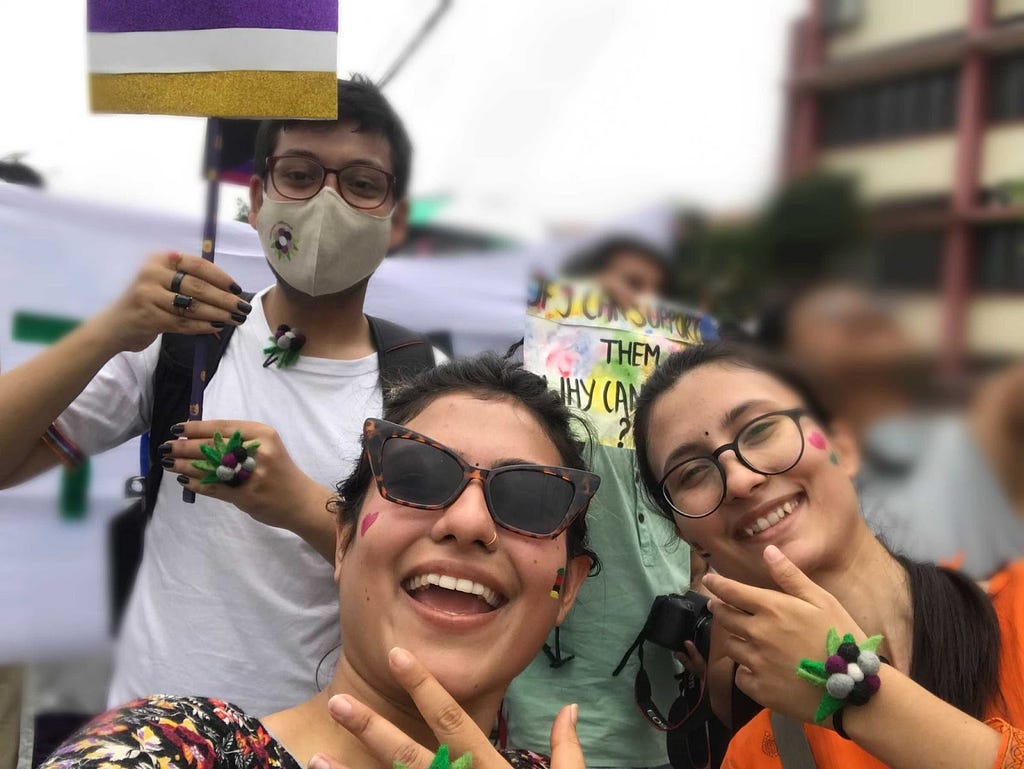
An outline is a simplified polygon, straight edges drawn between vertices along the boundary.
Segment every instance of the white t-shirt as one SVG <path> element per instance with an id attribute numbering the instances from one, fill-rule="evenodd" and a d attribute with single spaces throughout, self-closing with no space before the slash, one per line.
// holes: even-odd
<path id="1" fill-rule="evenodd" d="M 199 495 L 191 506 L 181 501 L 181 486 L 166 473 L 145 536 L 144 555 L 122 624 L 109 700 L 111 706 L 151 694 L 194 695 L 225 699 L 258 717 L 301 702 L 316 693 L 315 672 L 319 661 L 339 641 L 338 596 L 331 565 L 295 533 L 259 523 L 232 505 Z M 249 319 L 236 329 L 204 396 L 204 418 L 256 421 L 275 427 L 296 465 L 315 480 L 331 488 L 350 473 L 358 457 L 361 426 L 366 417 L 382 414 L 377 354 L 351 361 L 302 357 L 289 369 L 263 368 L 263 349 L 271 335 L 261 303 L 266 289 L 254 298 Z M 58 427 L 88 455 L 103 451 L 147 430 L 152 408 L 152 381 L 159 353 L 159 340 L 144 351 L 115 356 L 58 420 Z"/>

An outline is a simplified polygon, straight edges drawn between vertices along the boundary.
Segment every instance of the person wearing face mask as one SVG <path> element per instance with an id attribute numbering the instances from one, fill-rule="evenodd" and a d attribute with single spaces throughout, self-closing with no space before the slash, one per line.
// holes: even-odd
<path id="1" fill-rule="evenodd" d="M 412 145 L 400 120 L 374 85 L 361 77 L 339 83 L 337 121 L 264 121 L 258 131 L 250 217 L 277 281 L 249 296 L 219 267 L 196 256 L 162 253 L 150 257 L 123 296 L 36 358 L 0 377 L 0 487 L 17 484 L 58 463 L 100 452 L 149 430 L 155 450 L 155 495 L 138 576 L 123 619 L 109 699 L 112 704 L 151 694 L 201 694 L 225 699 L 258 716 L 290 706 L 316 693 L 316 662 L 338 642 L 337 596 L 332 579 L 337 527 L 326 509 L 333 480 L 348 473 L 358 459 L 362 420 L 382 413 L 379 322 L 362 314 L 367 282 L 388 251 L 405 238 Z M 208 334 L 220 364 L 206 386 L 204 421 L 185 422 L 186 413 L 158 425 L 168 339 Z M 216 468 L 196 469 L 218 432 L 225 439 L 239 431 L 246 450 L 222 451 Z M 410 366 L 428 368 L 436 354 L 422 338 L 401 329 L 422 353 Z M 182 486 L 198 495 L 193 506 L 182 503 Z M 208 475 L 226 482 L 201 482 Z"/>

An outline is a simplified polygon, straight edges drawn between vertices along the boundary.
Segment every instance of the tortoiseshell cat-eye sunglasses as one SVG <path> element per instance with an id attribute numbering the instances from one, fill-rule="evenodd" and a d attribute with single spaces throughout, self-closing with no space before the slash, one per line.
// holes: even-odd
<path id="1" fill-rule="evenodd" d="M 584 511 L 600 483 L 598 475 L 578 469 L 535 464 L 514 464 L 488 469 L 469 464 L 453 450 L 404 426 L 371 417 L 364 424 L 364 445 L 379 493 L 386 499 L 401 505 L 424 510 L 439 510 L 451 505 L 461 494 L 472 479 L 481 481 L 487 508 L 494 522 L 504 528 L 529 537 L 547 539 L 557 537 Z"/>

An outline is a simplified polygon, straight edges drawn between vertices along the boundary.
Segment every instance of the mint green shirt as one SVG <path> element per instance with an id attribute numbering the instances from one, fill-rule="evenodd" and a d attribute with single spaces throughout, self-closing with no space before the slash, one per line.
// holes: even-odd
<path id="1" fill-rule="evenodd" d="M 509 746 L 549 754 L 550 731 L 555 715 L 565 704 L 579 704 L 578 732 L 588 767 L 652 767 L 668 764 L 664 732 L 655 730 L 641 717 L 632 694 L 638 664 L 635 653 L 617 678 L 611 673 L 642 628 L 655 595 L 685 592 L 689 584 L 689 548 L 676 536 L 672 524 L 649 507 L 639 486 L 634 451 L 599 445 L 591 459 L 591 468 L 603 481 L 587 513 L 591 546 L 602 561 L 602 572 L 586 580 L 560 632 L 561 655 L 576 657 L 559 668 L 552 668 L 543 652 L 511 684 L 505 701 L 508 718 Z M 655 701 L 665 714 L 679 692 L 673 675 L 680 669 L 668 650 L 648 642 L 644 652 L 645 665 L 653 685 Z M 554 649 L 554 630 L 547 641 Z"/>

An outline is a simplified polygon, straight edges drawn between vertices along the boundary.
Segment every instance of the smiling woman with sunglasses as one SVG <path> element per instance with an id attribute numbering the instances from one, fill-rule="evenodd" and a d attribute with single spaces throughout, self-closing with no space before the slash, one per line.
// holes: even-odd
<path id="1" fill-rule="evenodd" d="M 639 398 L 633 424 L 640 471 L 646 489 L 685 540 L 705 552 L 714 571 L 702 584 L 713 595 L 712 677 L 725 666 L 728 681 L 766 708 L 734 735 L 724 760 L 724 767 L 851 769 L 946 767 L 990 769 L 1024 766 L 1024 655 L 1020 623 L 1024 622 L 1024 562 L 1008 567 L 981 589 L 961 574 L 891 554 L 864 524 L 852 480 L 857 468 L 857 448 L 844 432 L 834 429 L 815 395 L 793 371 L 754 352 L 724 342 L 691 348 L 670 356 L 650 377 Z M 730 709 L 714 699 L 723 689 L 712 686 L 713 706 L 723 716 Z"/>
<path id="2" fill-rule="evenodd" d="M 426 372 L 388 395 L 383 418 L 365 421 L 362 457 L 334 503 L 338 529 L 335 575 L 340 598 L 341 650 L 330 685 L 318 696 L 292 708 L 258 719 L 225 703 L 201 697 L 152 697 L 101 716 L 57 751 L 45 767 L 140 766 L 229 768 L 331 766 L 337 758 L 349 767 L 390 769 L 395 760 L 412 769 L 426 769 L 441 743 L 448 745 L 453 758 L 471 752 L 475 769 L 546 766 L 546 760 L 525 751 L 496 751 L 489 739 L 508 682 L 538 653 L 552 627 L 562 622 L 597 557 L 587 548 L 585 510 L 600 481 L 585 469 L 578 436 L 587 432 L 538 377 L 493 356 L 449 363 Z M 576 706 L 567 704 L 552 726 L 552 767 L 583 769 L 583 757 L 575 737 Z M 301 626 L 280 631 L 301 634 Z"/>

